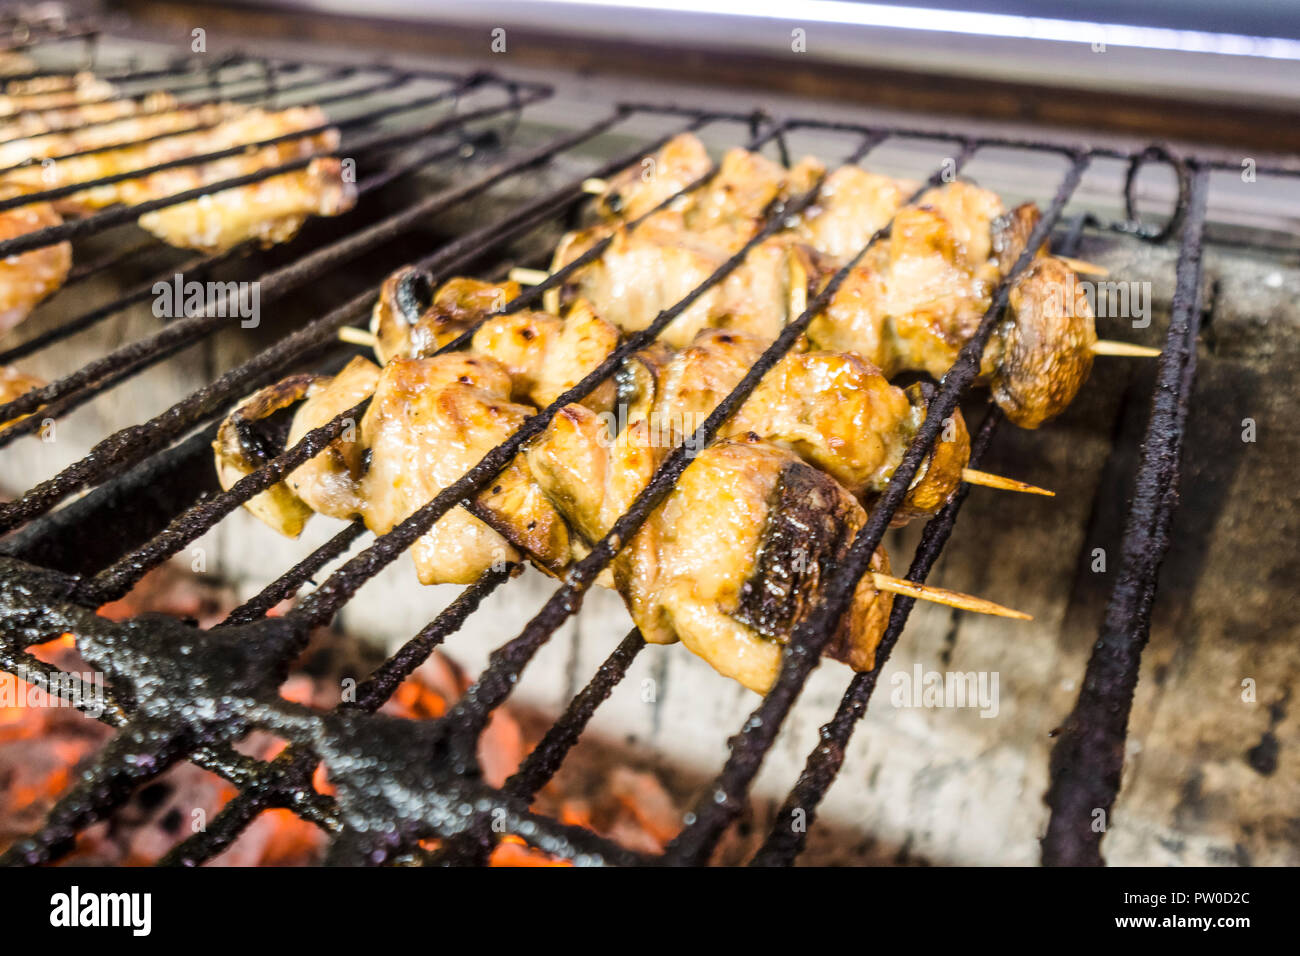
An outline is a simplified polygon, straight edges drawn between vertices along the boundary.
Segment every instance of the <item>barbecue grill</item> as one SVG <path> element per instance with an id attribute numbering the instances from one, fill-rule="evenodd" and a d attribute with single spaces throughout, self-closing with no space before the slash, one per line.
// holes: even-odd
<path id="1" fill-rule="evenodd" d="M 28 649 L 70 632 L 86 660 L 109 677 L 109 704 L 100 717 L 118 733 L 35 832 L 5 853 L 5 863 L 40 864 L 56 861 L 85 827 L 110 816 L 132 791 L 186 759 L 225 778 L 240 792 L 206 828 L 177 844 L 163 863 L 198 866 L 225 850 L 265 808 L 287 808 L 330 834 L 329 861 L 337 864 L 438 863 L 481 865 L 504 835 L 580 865 L 705 864 L 743 807 L 752 783 L 927 452 L 977 375 L 981 353 L 1031 252 L 1000 285 L 975 335 L 939 385 L 917 438 L 811 615 L 793 635 L 775 685 L 729 741 L 729 756 L 662 857 L 649 859 L 585 829 L 531 812 L 531 804 L 646 645 L 636 629 L 627 633 L 501 789 L 484 784 L 475 758 L 478 738 L 536 655 L 581 606 L 595 578 L 671 489 L 690 459 L 679 445 L 607 536 L 565 574 L 539 612 L 497 649 L 466 695 L 442 719 L 410 722 L 375 713 L 405 678 L 520 568 L 503 566 L 473 583 L 361 684 L 354 699 L 327 713 L 288 703 L 276 691 L 313 628 L 330 623 L 363 585 L 400 556 L 444 514 L 471 501 L 564 406 L 587 395 L 816 196 L 816 189 L 773 208 L 743 250 L 425 506 L 324 573 L 369 534 L 359 522 L 349 524 L 209 630 L 155 615 L 114 623 L 94 613 L 322 449 L 364 412 L 364 402 L 321 427 L 227 491 L 217 489 L 209 451 L 217 421 L 235 401 L 294 367 L 338 368 L 339 330 L 367 318 L 379 288 L 372 286 L 288 333 L 148 421 L 104 437 L 90 453 L 0 508 L 0 667 L 77 701 L 69 683 Z M 1241 173 L 1240 165 L 1154 146 L 1139 150 L 640 102 L 623 103 L 577 130 L 519 147 L 512 128 L 549 90 L 502 74 L 419 71 L 234 55 L 155 62 L 112 58 L 94 21 L 49 19 L 0 23 L 0 50 L 70 50 L 127 89 L 188 91 L 206 99 L 324 103 L 345 139 L 337 154 L 357 160 L 359 192 L 372 197 L 403 186 L 416 171 L 441 167 L 452 183 L 326 242 L 310 231 L 277 252 L 284 262 L 259 273 L 251 246 L 175 264 L 112 300 L 0 352 L 0 365 L 35 355 L 150 297 L 155 282 L 232 267 L 259 283 L 264 305 L 342 269 L 502 183 L 516 183 L 611 132 L 636 138 L 632 148 L 559 186 L 519 201 L 503 216 L 448 239 L 415 263 L 440 282 L 475 264 L 498 263 L 511 243 L 572 214 L 584 200 L 583 182 L 635 164 L 681 130 L 725 130 L 734 142 L 789 158 L 792 140 L 809 132 L 844 145 L 835 161 L 853 163 L 898 139 L 931 144 L 948 154 L 924 185 L 948 181 L 984 150 L 1053 163 L 1060 174 L 1026 249 L 1050 239 L 1065 254 L 1085 231 L 1104 231 L 1132 243 L 1176 247 L 1175 291 L 1113 586 L 1077 703 L 1054 745 L 1044 864 L 1099 864 L 1102 834 L 1092 826 L 1097 808 L 1109 813 L 1119 789 L 1129 712 L 1178 496 L 1179 470 L 1203 313 L 1202 254 L 1212 173 Z M 160 323 L 160 328 L 0 407 L 0 448 L 33 434 L 233 321 L 214 306 Z M 872 670 L 852 677 L 752 864 L 793 863 L 912 611 L 913 599 L 899 597 Z M 0 243 L 0 257 L 94 236 L 153 210 L 306 166 L 301 160 L 137 206 L 117 207 Z M 845 279 L 847 265 L 789 326 L 690 440 L 701 448 L 788 350 Z M 1071 197 L 1097 163 L 1125 163 L 1122 220 L 1070 213 Z M 926 525 L 905 577 L 924 583 L 951 536 L 968 488 Z M 1139 215 L 1135 183 L 1150 166 L 1166 168 L 1176 180 L 1176 202 L 1159 218 Z M 0 202 L 4 209 L 223 155 L 209 154 Z M 233 746 L 254 727 L 285 737 L 292 745 L 269 763 L 245 757 Z M 527 308 L 604 250 L 608 239 L 508 304 L 507 312 Z M 129 248 L 77 266 L 70 283 L 120 268 L 141 250 Z M 972 468 L 988 452 L 1001 420 L 993 407 L 973 439 Z M 1255 175 L 1294 182 L 1300 168 L 1260 164 Z M 321 794 L 311 781 L 322 760 L 337 793 Z M 282 617 L 267 612 L 308 584 L 315 585 Z M 623 132 L 648 119 L 669 129 L 657 137 Z"/>

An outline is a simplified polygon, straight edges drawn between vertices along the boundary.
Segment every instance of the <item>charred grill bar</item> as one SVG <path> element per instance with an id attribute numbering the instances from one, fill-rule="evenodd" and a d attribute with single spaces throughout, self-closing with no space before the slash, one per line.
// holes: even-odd
<path id="1" fill-rule="evenodd" d="M 86 661 L 108 675 L 113 694 L 101 718 L 120 730 L 94 766 L 58 803 L 40 831 L 11 848 L 3 862 L 40 864 L 65 853 L 79 829 L 109 815 L 133 789 L 183 759 L 220 773 L 240 790 L 204 831 L 176 846 L 162 862 L 197 866 L 228 847 L 261 811 L 286 807 L 332 834 L 331 862 L 374 864 L 398 860 L 481 865 L 503 831 L 555 856 L 586 864 L 705 863 L 745 800 L 752 782 L 928 450 L 978 372 L 980 356 L 1016 278 L 1057 225 L 1093 160 L 1128 161 L 1127 222 L 1109 225 L 1142 241 L 1163 242 L 1180 235 L 1177 293 L 1122 550 L 1123 566 L 1077 707 L 1055 751 L 1045 863 L 1100 862 L 1099 836 L 1088 829 L 1092 807 L 1109 808 L 1117 791 L 1128 712 L 1174 506 L 1183 430 L 1195 368 L 1203 235 L 1211 171 L 1220 167 L 1159 152 L 1074 148 L 1053 143 L 628 104 L 583 129 L 512 157 L 261 277 L 266 297 L 277 297 L 413 228 L 422 220 L 532 170 L 643 113 L 678 118 L 682 130 L 738 121 L 750 125 L 749 149 L 774 144 L 785 158 L 787 136 L 801 129 L 853 136 L 850 163 L 894 137 L 949 144 L 953 157 L 926 182 L 935 185 L 985 147 L 1011 149 L 1057 158 L 1065 168 L 1051 203 L 960 357 L 944 378 L 917 438 L 811 614 L 792 637 L 775 686 L 731 740 L 731 756 L 663 857 L 648 860 L 586 830 L 530 813 L 531 799 L 550 778 L 646 643 L 636 629 L 626 635 L 500 791 L 482 783 L 475 754 L 478 736 L 535 654 L 581 605 L 587 588 L 670 490 L 689 462 L 683 444 L 669 455 L 636 501 L 515 638 L 501 646 L 462 700 L 440 721 L 401 721 L 374 713 L 408 675 L 519 568 L 492 570 L 460 596 L 360 685 L 357 700 L 325 713 L 286 703 L 276 691 L 312 627 L 329 622 L 354 593 L 451 509 L 470 501 L 564 405 L 584 397 L 744 259 L 750 249 L 815 200 L 819 186 L 769 211 L 757 236 L 697 288 L 624 343 L 597 368 L 427 504 L 344 563 L 282 619 L 265 613 L 369 533 L 352 522 L 209 631 L 153 616 L 115 624 L 93 613 L 96 606 L 127 593 L 142 576 L 325 445 L 363 405 L 337 417 L 222 494 L 200 497 L 215 485 L 194 483 L 215 418 L 236 398 L 295 364 L 324 357 L 339 328 L 366 317 L 377 293 L 370 289 L 299 329 L 151 420 L 107 437 L 87 456 L 0 509 L 0 530 L 16 532 L 0 548 L 0 667 L 54 690 L 55 670 L 28 653 L 30 647 L 72 632 Z M 418 158 L 381 167 L 358 184 L 363 193 L 381 189 L 399 176 L 487 141 L 465 124 L 524 110 L 548 91 L 491 75 L 426 74 L 449 86 L 403 105 L 376 107 L 332 125 L 347 130 L 492 87 L 504 92 L 504 101 L 348 143 L 338 153 L 379 156 L 401 146 L 420 145 Z M 753 864 L 789 865 L 803 846 L 804 832 L 788 825 L 796 810 L 812 816 L 841 766 L 846 745 L 905 626 L 913 601 L 897 599 L 872 672 L 855 674 Z M 219 328 L 224 318 L 213 309 L 176 320 L 45 387 L 0 407 L 0 422 L 35 411 L 56 418 Z M 579 178 L 453 240 L 417 263 L 439 280 L 574 209 L 584 199 Z M 709 440 L 796 340 L 871 245 L 889 236 L 889 224 L 808 305 L 690 439 L 697 448 Z M 2 256 L 94 233 L 155 209 L 301 167 L 293 163 L 0 243 Z M 255 100 L 378 72 L 372 85 L 315 99 L 334 102 L 402 89 L 417 73 L 349 68 L 278 86 L 272 77 L 308 69 L 304 64 L 274 63 Z M 1176 209 L 1160 226 L 1138 223 L 1131 196 L 1138 169 L 1151 160 L 1173 167 L 1182 187 Z M 153 281 L 0 355 L 5 362 L 30 355 L 147 298 Z M 906 577 L 923 583 L 952 532 L 966 488 L 928 524 Z M 71 555 L 58 542 L 113 515 L 144 530 L 88 557 Z M 231 745 L 256 726 L 286 737 L 292 746 L 270 763 L 243 757 Z M 240 147 L 0 202 L 0 210 L 244 149 Z M 604 250 L 607 240 L 507 305 L 507 312 L 526 308 Z M 669 133 L 586 173 L 606 177 L 660 147 Z M 990 446 L 1001 415 L 993 410 L 973 443 L 972 466 Z M 185 71 L 178 63 L 164 69 L 122 72 L 116 80 L 163 79 Z M 34 430 L 34 415 L 0 429 L 0 446 Z M 338 796 L 316 792 L 311 774 L 324 760 Z M 234 258 L 238 250 L 185 263 L 196 274 Z M 55 513 L 54 506 L 88 485 L 95 491 Z M 116 267 L 113 255 L 78 276 Z M 1296 170 L 1260 167 L 1259 174 L 1297 176 Z M 716 167 L 682 191 L 698 189 L 718 171 Z M 473 330 L 445 348 L 461 348 Z"/>

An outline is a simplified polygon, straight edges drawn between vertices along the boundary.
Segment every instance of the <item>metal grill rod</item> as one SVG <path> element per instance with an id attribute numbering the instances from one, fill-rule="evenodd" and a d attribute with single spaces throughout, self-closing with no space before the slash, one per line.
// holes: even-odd
<path id="1" fill-rule="evenodd" d="M 1044 865 L 1101 865 L 1100 843 L 1104 833 L 1094 831 L 1094 814 L 1099 809 L 1109 818 L 1120 785 L 1128 723 L 1143 650 L 1147 642 L 1158 573 L 1169 545 L 1169 527 L 1177 501 L 1181 454 L 1189 399 L 1196 369 L 1196 344 L 1201 322 L 1201 268 L 1209 173 L 1206 167 L 1189 160 L 1194 174 L 1176 273 L 1176 284 L 1169 328 L 1157 371 L 1157 381 L 1122 543 L 1120 572 L 1107 604 L 1100 637 L 1091 654 L 1076 704 L 1054 746 L 1051 758 L 1051 783 L 1045 800 L 1052 809 L 1042 846 Z"/>

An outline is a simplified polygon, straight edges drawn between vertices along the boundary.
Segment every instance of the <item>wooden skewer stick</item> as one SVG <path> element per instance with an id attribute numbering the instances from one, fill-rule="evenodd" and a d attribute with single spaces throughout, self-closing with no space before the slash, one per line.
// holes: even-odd
<path id="1" fill-rule="evenodd" d="M 1098 340 L 1091 348 L 1093 355 L 1106 356 L 1139 357 L 1158 357 L 1161 353 L 1161 349 L 1143 346 L 1112 340 Z"/>
<path id="2" fill-rule="evenodd" d="M 584 180 L 582 184 L 582 190 L 586 193 L 594 195 L 600 194 L 606 191 L 608 185 L 606 180 L 592 177 Z"/>
<path id="3" fill-rule="evenodd" d="M 337 330 L 337 338 L 347 343 L 365 347 L 376 347 L 379 338 L 371 331 L 350 326 L 344 326 Z"/>
<path id="4" fill-rule="evenodd" d="M 975 612 L 1020 620 L 1032 620 L 1032 616 L 981 598 L 937 587 L 917 583 L 872 571 L 871 576 L 872 585 L 878 590 L 889 592 Z"/>
<path id="5" fill-rule="evenodd" d="M 521 267 L 511 268 L 508 276 L 510 280 L 526 286 L 536 285 L 540 284 L 550 277 L 549 273 L 543 270 Z"/>
<path id="6" fill-rule="evenodd" d="M 1104 277 L 1109 275 L 1109 269 L 1103 266 L 1070 257 L 1057 255 L 1055 257 L 1077 273 L 1088 275 L 1093 275 Z"/>
<path id="7" fill-rule="evenodd" d="M 1056 492 L 1016 480 L 995 474 L 964 467 L 961 474 L 962 480 L 970 484 L 975 485 L 1009 491 L 1033 494 L 1051 497 L 1055 496 Z"/>

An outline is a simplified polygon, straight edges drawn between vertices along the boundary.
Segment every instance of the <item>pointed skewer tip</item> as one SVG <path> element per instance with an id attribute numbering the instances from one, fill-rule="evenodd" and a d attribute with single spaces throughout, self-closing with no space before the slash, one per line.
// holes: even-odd
<path id="1" fill-rule="evenodd" d="M 877 590 L 890 592 L 978 613 L 1025 621 L 1032 620 L 1032 615 L 974 596 L 937 587 L 917 583 L 872 571 L 872 584 Z"/>
<path id="2" fill-rule="evenodd" d="M 961 474 L 962 480 L 970 484 L 1002 490 L 1052 497 L 1056 497 L 1054 491 L 1006 477 L 970 468 L 963 468 Z"/>
<path id="3" fill-rule="evenodd" d="M 1098 340 L 1091 348 L 1092 354 L 1100 356 L 1129 357 L 1158 357 L 1161 353 L 1161 349 L 1112 340 Z"/>

